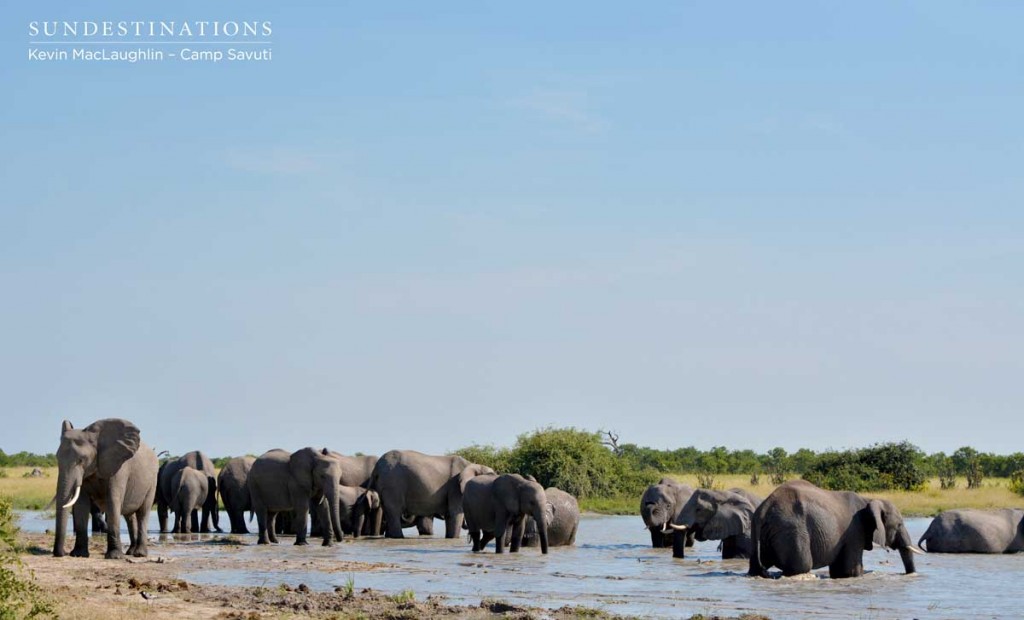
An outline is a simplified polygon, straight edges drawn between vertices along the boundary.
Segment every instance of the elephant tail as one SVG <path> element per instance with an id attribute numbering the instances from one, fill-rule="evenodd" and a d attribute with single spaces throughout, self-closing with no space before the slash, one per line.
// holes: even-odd
<path id="1" fill-rule="evenodd" d="M 931 537 L 932 533 L 933 522 L 924 533 L 919 540 L 918 545 L 921 548 L 927 551 L 929 550 L 925 545 L 926 541 Z"/>

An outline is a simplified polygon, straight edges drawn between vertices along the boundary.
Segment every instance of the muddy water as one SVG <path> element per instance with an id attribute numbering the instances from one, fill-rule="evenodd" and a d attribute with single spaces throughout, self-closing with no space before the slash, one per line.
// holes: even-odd
<path id="1" fill-rule="evenodd" d="M 276 546 L 247 546 L 231 551 L 238 558 L 266 560 L 259 570 L 198 571 L 183 576 L 193 582 L 228 585 L 306 584 L 313 589 L 330 590 L 352 578 L 357 589 L 368 588 L 393 592 L 413 590 L 419 598 L 442 593 L 453 603 L 475 604 L 487 596 L 515 603 L 556 608 L 566 604 L 585 605 L 617 613 L 663 618 L 715 613 L 734 615 L 751 611 L 779 618 L 1024 618 L 1019 589 L 1024 573 L 1024 555 L 917 555 L 918 576 L 904 576 L 898 553 L 865 552 L 865 578 L 831 581 L 824 570 L 814 579 L 753 579 L 746 577 L 747 561 L 721 561 L 714 542 L 698 543 L 686 559 L 672 560 L 670 550 L 649 549 L 649 537 L 638 517 L 591 517 L 582 519 L 575 548 L 553 548 L 546 558 L 533 548 L 515 555 L 473 554 L 465 541 L 415 536 L 402 540 L 348 540 L 337 548 L 295 547 L 285 542 Z M 326 573 L 315 570 L 315 558 L 334 558 L 395 565 L 389 569 L 350 573 Z M 158 542 L 159 554 L 189 556 L 225 553 L 217 544 Z M 27 530 L 53 529 L 52 520 L 40 520 L 34 513 L 24 514 L 21 525 Z M 915 541 L 926 528 L 928 519 L 911 519 L 906 523 Z M 309 570 L 274 570 L 285 559 L 292 565 L 311 562 Z M 255 536 L 241 537 L 243 541 L 255 544 Z"/>

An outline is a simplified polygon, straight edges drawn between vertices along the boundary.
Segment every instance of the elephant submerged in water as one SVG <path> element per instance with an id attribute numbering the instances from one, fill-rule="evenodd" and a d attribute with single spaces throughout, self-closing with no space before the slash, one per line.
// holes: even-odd
<path id="1" fill-rule="evenodd" d="M 685 555 L 685 544 L 687 536 L 694 536 L 698 541 L 711 540 L 721 540 L 722 559 L 749 558 L 751 551 L 751 522 L 755 511 L 762 501 L 759 497 L 740 489 L 721 491 L 701 488 L 694 491 L 670 526 L 674 530 L 673 547 L 673 556 L 682 559 Z"/>
<path id="2" fill-rule="evenodd" d="M 545 519 L 547 523 L 548 542 L 549 546 L 574 546 L 580 518 L 580 510 L 576 498 L 570 494 L 555 487 L 549 487 L 544 490 L 547 501 L 547 506 L 545 510 Z M 527 547 L 538 546 L 540 542 L 536 520 L 532 516 L 527 519 L 522 545 Z"/>
<path id="3" fill-rule="evenodd" d="M 657 483 L 649 486 L 642 496 L 640 503 L 640 512 L 645 528 L 650 531 L 652 547 L 658 548 L 670 547 L 673 543 L 673 530 L 669 527 L 693 492 L 693 488 L 688 485 L 681 484 L 670 478 L 663 478 Z M 693 547 L 694 535 L 689 533 L 686 538 L 686 546 Z"/>
<path id="4" fill-rule="evenodd" d="M 59 448 L 56 455 L 59 469 L 56 494 L 56 527 L 53 556 L 65 556 L 65 546 L 68 508 L 73 508 L 75 543 L 71 556 L 89 557 L 88 527 L 91 516 L 90 508 L 93 503 L 105 511 L 107 543 L 106 559 L 118 559 L 124 557 L 118 524 L 121 517 L 125 518 L 129 536 L 128 554 L 139 558 L 147 555 L 146 525 L 156 492 L 157 458 L 152 449 L 142 442 L 139 428 L 125 419 L 110 418 L 97 421 L 77 431 L 68 420 L 63 421 Z"/>
<path id="5" fill-rule="evenodd" d="M 1024 509 L 1007 509 L 991 511 L 972 509 L 946 511 L 936 516 L 920 539 L 918 544 L 923 547 L 930 553 L 1014 553 L 1024 551 Z"/>
<path id="6" fill-rule="evenodd" d="M 386 528 L 385 536 L 391 538 L 403 538 L 402 524 L 413 522 L 426 526 L 425 520 L 441 515 L 445 520 L 445 538 L 456 538 L 462 528 L 463 514 L 463 488 L 466 482 L 477 475 L 495 473 L 491 468 L 470 462 L 459 456 L 433 456 L 410 450 L 392 450 L 380 457 L 373 470 L 369 486 L 379 494 Z"/>
<path id="7" fill-rule="evenodd" d="M 875 544 L 899 550 L 906 574 L 915 573 L 913 553 L 924 553 L 913 545 L 898 509 L 889 501 L 867 499 L 855 493 L 824 490 L 806 481 L 794 480 L 779 486 L 754 512 L 749 570 L 751 576 L 769 577 L 768 568 L 779 567 L 785 577 L 805 573 L 828 565 L 831 578 L 857 577 L 863 575 L 863 551 L 872 549 Z"/>

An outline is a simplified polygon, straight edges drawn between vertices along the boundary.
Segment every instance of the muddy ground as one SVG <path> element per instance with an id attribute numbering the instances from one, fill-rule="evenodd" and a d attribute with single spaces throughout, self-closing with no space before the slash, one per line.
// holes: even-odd
<path id="1" fill-rule="evenodd" d="M 460 619 L 505 618 L 547 618 L 558 620 L 573 618 L 626 618 L 600 610 L 583 607 L 568 607 L 552 610 L 511 605 L 497 600 L 483 600 L 478 606 L 448 605 L 443 597 L 433 596 L 418 601 L 413 592 L 387 593 L 341 586 L 334 592 L 315 592 L 296 580 L 269 586 L 214 586 L 189 583 L 181 578 L 182 574 L 198 570 L 261 568 L 231 553 L 231 543 L 225 541 L 223 554 L 212 557 L 190 558 L 160 556 L 158 549 L 151 549 L 149 557 L 110 561 L 103 559 L 105 537 L 91 537 L 90 558 L 52 558 L 52 534 L 22 534 L 23 549 L 22 560 L 48 598 L 55 603 L 59 617 L 71 619 L 202 618 L 253 620 L 265 618 L 451 618 Z M 388 565 L 336 560 L 317 559 L 290 563 L 283 559 L 273 570 L 309 571 L 312 563 L 321 572 L 342 572 L 388 570 Z"/>

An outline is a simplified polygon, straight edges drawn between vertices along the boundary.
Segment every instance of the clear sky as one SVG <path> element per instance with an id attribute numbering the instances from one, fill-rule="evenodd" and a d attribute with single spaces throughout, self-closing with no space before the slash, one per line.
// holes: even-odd
<path id="1" fill-rule="evenodd" d="M 395 447 L 440 452 L 472 443 L 511 444 L 517 434 L 548 425 L 618 430 L 622 440 L 657 447 L 839 448 L 907 438 L 930 452 L 966 445 L 997 452 L 1020 451 L 1024 390 L 1024 3 L 1014 2 L 449 2 L 188 2 L 141 8 L 139 2 L 15 2 L 0 7 L 0 449 L 54 451 L 64 417 L 81 426 L 101 417 L 129 417 L 156 448 L 223 455 L 311 445 L 376 454 Z M 33 63 L 26 59 L 29 21 L 48 19 L 253 19 L 273 22 L 273 62 L 243 65 Z"/>

